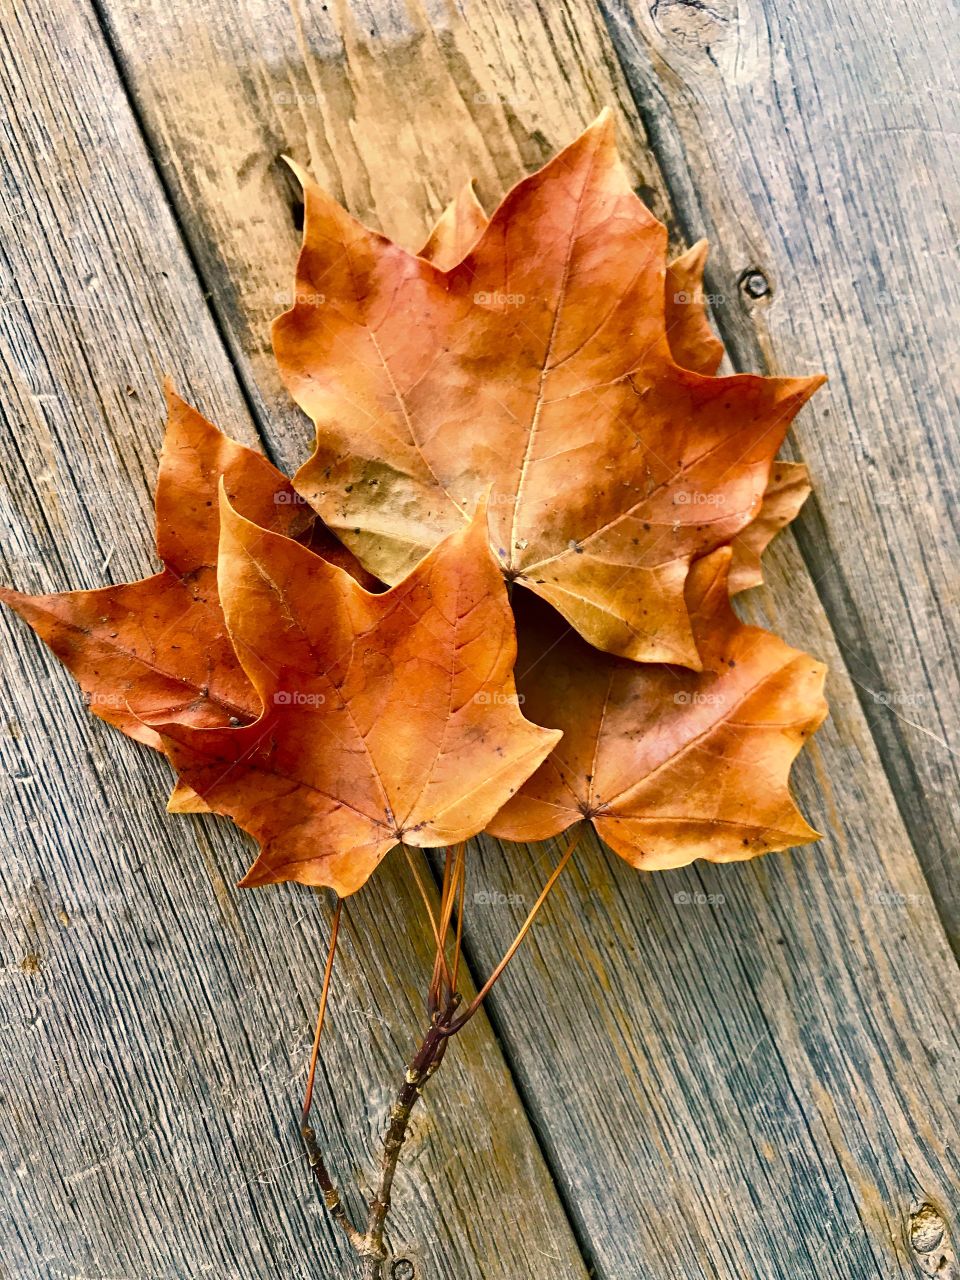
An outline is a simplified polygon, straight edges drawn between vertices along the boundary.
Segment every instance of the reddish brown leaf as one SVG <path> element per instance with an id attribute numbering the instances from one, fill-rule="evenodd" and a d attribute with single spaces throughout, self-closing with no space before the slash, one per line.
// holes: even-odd
<path id="1" fill-rule="evenodd" d="M 603 117 L 570 147 L 508 195 L 465 260 L 446 273 L 363 227 L 312 184 L 306 184 L 306 232 L 298 269 L 296 306 L 275 323 L 277 360 L 292 392 L 317 425 L 317 449 L 295 478 L 296 486 L 374 574 L 395 583 L 442 537 L 461 525 L 480 493 L 491 487 L 492 546 L 505 574 L 552 602 L 592 644 L 639 659 L 699 664 L 684 603 L 683 586 L 691 560 L 734 538 L 758 513 L 773 457 L 791 418 L 820 382 L 819 378 L 706 377 L 681 368 L 670 355 L 664 309 L 666 232 L 635 197 L 617 157 L 609 118 Z"/>
<path id="2" fill-rule="evenodd" d="M 264 527 L 307 541 L 318 552 L 371 581 L 352 556 L 323 528 L 284 476 L 260 454 L 228 438 L 167 386 L 168 422 L 160 462 L 156 499 L 158 552 L 165 568 L 150 578 L 95 590 L 31 596 L 0 587 L 0 597 L 26 620 L 78 680 L 90 710 L 134 738 L 159 749 L 159 739 L 146 720 L 179 718 L 200 727 L 256 718 L 259 701 L 232 651 L 215 589 L 218 536 L 217 485 L 222 475 L 235 505 Z"/>
<path id="3" fill-rule="evenodd" d="M 707 376 L 715 375 L 723 356 L 723 343 L 714 335 L 707 318 L 703 289 L 703 273 L 708 251 L 707 240 L 701 240 L 668 265 L 666 272 L 665 297 L 665 315 L 667 335 L 673 359 L 682 367 Z"/>
<path id="4" fill-rule="evenodd" d="M 488 220 L 476 194 L 471 180 L 458 193 L 444 210 L 426 242 L 419 252 L 419 256 L 432 263 L 440 270 L 448 272 L 461 262 L 486 228 Z"/>
<path id="5" fill-rule="evenodd" d="M 549 753 L 560 735 L 528 723 L 519 712 L 513 681 L 515 634 L 505 587 L 489 551 L 483 514 L 446 539 L 399 585 L 382 595 L 367 594 L 350 576 L 290 540 L 265 531 L 238 515 L 224 498 L 221 503 L 220 594 L 234 647 L 262 702 L 260 718 L 249 726 L 225 730 L 170 724 L 161 727 L 164 745 L 183 779 L 215 811 L 228 815 L 261 842 L 260 854 L 242 883 L 249 885 L 292 879 L 350 894 L 363 884 L 385 853 L 399 841 L 425 846 L 451 845 L 476 833 Z"/>
<path id="6" fill-rule="evenodd" d="M 731 595 L 760 584 L 763 580 L 761 561 L 762 554 L 773 537 L 796 517 L 812 490 L 807 467 L 800 463 L 776 461 L 758 516 L 731 542 L 733 553 L 729 576 L 729 587 Z"/>
<path id="7" fill-rule="evenodd" d="M 667 265 L 665 283 L 665 318 L 666 334 L 673 360 L 684 368 L 709 376 L 715 374 L 723 355 L 723 345 L 713 332 L 707 318 L 703 287 L 703 274 L 708 251 L 707 240 L 701 240 Z M 470 181 L 447 205 L 419 254 L 443 271 L 450 271 L 462 261 L 489 224 Z M 309 180 L 298 167 L 295 172 L 304 184 Z"/>
<path id="8" fill-rule="evenodd" d="M 133 737 L 159 749 L 159 738 L 143 721 L 152 717 L 180 717 L 199 725 L 228 724 L 231 718 L 250 719 L 258 713 L 256 697 L 229 644 L 216 594 L 216 560 L 218 537 L 216 482 L 223 473 L 237 504 L 270 527 L 289 532 L 312 523 L 287 482 L 265 458 L 226 437 L 168 388 L 168 424 L 160 461 L 157 495 L 157 547 L 165 569 L 148 579 L 95 590 L 35 596 L 0 588 L 0 598 L 21 614 L 78 680 L 91 711 Z M 286 501 L 274 502 L 278 492 Z"/>
<path id="9" fill-rule="evenodd" d="M 665 307 L 666 332 L 671 354 L 678 365 L 706 376 L 715 375 L 723 356 L 723 344 L 714 334 L 707 317 L 702 278 L 708 252 L 708 242 L 702 239 L 666 266 Z M 758 514 L 732 542 L 733 554 L 729 576 L 730 595 L 762 583 L 761 556 L 774 535 L 795 518 L 811 490 L 807 469 L 801 464 L 775 461 Z M 470 182 L 448 204 L 419 254 L 447 272 L 461 261 L 489 224 Z"/>
<path id="10" fill-rule="evenodd" d="M 731 553 L 727 547 L 694 564 L 687 585 L 687 602 L 705 669 L 699 673 L 671 666 L 637 664 L 593 652 L 544 605 L 527 600 L 519 614 L 520 650 L 516 670 L 525 712 L 540 723 L 564 730 L 555 752 L 487 827 L 492 834 L 512 840 L 538 840 L 553 836 L 587 816 L 601 837 L 632 865 L 645 869 L 675 867 L 700 857 L 715 861 L 740 859 L 816 839 L 790 796 L 787 779 L 793 758 L 827 713 L 822 693 L 825 667 L 767 632 L 739 623 L 728 602 L 727 574 Z"/>

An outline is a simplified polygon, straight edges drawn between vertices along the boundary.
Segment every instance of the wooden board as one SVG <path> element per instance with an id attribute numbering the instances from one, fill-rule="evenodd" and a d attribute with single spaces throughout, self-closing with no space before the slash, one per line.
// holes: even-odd
<path id="1" fill-rule="evenodd" d="M 787 635 L 833 663 L 833 717 L 816 754 L 797 771 L 802 802 L 828 838 L 820 848 L 739 868 L 707 868 L 642 878 L 597 848 L 587 848 L 491 1006 L 495 1023 L 587 1261 L 602 1278 L 929 1275 L 954 1254 L 950 1209 L 956 1195 L 957 975 L 857 698 L 797 550 L 788 542 L 777 553 L 770 586 L 755 603 Z M 307 163 L 359 214 L 414 245 L 449 193 L 472 170 L 489 205 L 503 187 L 563 143 L 607 101 L 616 104 L 628 156 L 659 214 L 664 190 L 601 15 L 587 3 L 430 5 L 425 9 L 300 6 L 289 16 L 254 1 L 105 5 L 109 30 L 172 201 L 243 383 L 277 457 L 288 463 L 302 456 L 307 429 L 280 393 L 266 344 L 266 323 L 287 295 L 296 243 L 294 194 L 276 160 L 282 150 Z M 534 895 L 553 851 L 502 851 L 490 841 L 471 863 L 471 892 Z M 514 929 L 522 906 L 496 908 L 474 900 L 468 942 L 477 972 L 487 969 Z M 495 1251 L 521 1242 L 534 1210 L 481 1208 L 497 1246 L 470 1253 L 479 1275 L 510 1273 Z M 562 1264 L 534 1246 L 513 1274 L 552 1278 Z M 481 1115 L 468 1142 L 478 1162 L 496 1122 Z M 345 1141 L 361 1103 L 336 1102 Z M 464 1274 L 459 1264 L 428 1275 Z"/>
<path id="2" fill-rule="evenodd" d="M 305 1174 L 296 1126 L 329 927 L 329 904 L 302 887 L 238 893 L 232 886 L 252 852 L 240 834 L 213 820 L 168 818 L 162 810 L 170 775 L 161 760 L 87 715 L 68 676 L 6 611 L 3 618 L 2 859 L 0 1114 L 0 1275 L 6 1280 L 290 1279 L 342 1274 L 343 1249 Z M 76 6 L 48 16 L 24 11 L 3 26 L 0 64 L 7 123 L 0 133 L 4 235 L 0 350 L 3 579 L 32 590 L 88 586 L 144 573 L 152 567 L 150 499 L 162 426 L 162 370 L 236 436 L 255 438 L 232 370 L 92 14 Z M 514 1278 L 530 1256 L 549 1258 L 549 1274 L 584 1280 L 579 1253 L 489 1026 L 477 1023 L 427 1094 L 398 1182 L 391 1245 L 415 1259 L 418 1275 Z M 419 1027 L 432 956 L 416 890 L 391 858 L 373 891 L 349 907 L 318 1088 L 317 1124 L 342 1181 L 367 1186 L 387 1113 Z M 509 1214 L 529 1216 L 524 1236 L 501 1231 Z M 478 1145 L 477 1116 L 497 1118 Z"/>
<path id="3" fill-rule="evenodd" d="M 960 123 L 956 25 L 946 6 L 898 5 L 878 27 L 866 9 L 841 4 L 653 5 L 603 0 L 601 5 L 642 113 L 662 135 L 666 177 L 686 231 L 695 237 L 709 231 L 718 243 L 709 292 L 727 299 L 715 311 L 738 366 L 826 370 L 831 384 L 815 401 L 795 445 L 812 469 L 818 495 L 799 525 L 800 547 L 823 601 L 907 826 L 956 951 L 960 952 L 960 804 L 960 607 L 957 522 L 960 464 L 957 440 L 960 282 L 956 266 L 960 171 L 956 141 Z M 767 275 L 772 292 L 753 303 L 737 282 L 756 267 Z"/>

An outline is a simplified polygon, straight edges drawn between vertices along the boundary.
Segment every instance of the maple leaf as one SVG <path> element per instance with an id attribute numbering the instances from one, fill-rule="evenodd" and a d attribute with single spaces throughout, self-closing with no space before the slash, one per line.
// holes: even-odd
<path id="1" fill-rule="evenodd" d="M 729 575 L 729 589 L 731 595 L 760 584 L 763 580 L 761 555 L 773 537 L 796 517 L 811 491 L 811 485 L 807 468 L 804 464 L 784 461 L 776 461 L 758 516 L 731 542 L 733 554 Z"/>
<path id="2" fill-rule="evenodd" d="M 684 368 L 709 376 L 715 374 L 723 355 L 723 344 L 713 333 L 707 317 L 703 287 L 703 276 L 708 250 L 707 240 L 702 239 L 666 265 L 664 297 L 666 335 L 673 359 Z M 461 262 L 490 223 L 471 182 L 466 183 L 444 209 L 418 255 L 444 271 L 450 271 Z M 293 166 L 304 187 L 309 180 L 304 172 Z"/>
<path id="3" fill-rule="evenodd" d="M 229 816 L 261 842 L 260 854 L 241 884 L 248 886 L 290 879 L 331 887 L 343 896 L 356 891 L 397 841 L 424 846 L 452 845 L 477 833 L 548 754 L 561 735 L 528 722 L 520 712 L 513 680 L 516 639 L 506 588 L 487 544 L 485 512 L 440 543 L 402 583 L 380 596 L 367 593 L 350 575 L 291 540 L 264 530 L 239 515 L 222 495 L 219 592 L 234 648 L 260 699 L 262 710 L 255 724 L 231 729 L 200 729 L 182 724 L 155 725 L 180 776 L 215 811 Z"/>
<path id="4" fill-rule="evenodd" d="M 634 866 L 649 870 L 680 866 L 700 857 L 716 862 L 741 859 L 819 838 L 798 811 L 787 786 L 790 767 L 803 743 L 825 717 L 824 666 L 764 630 L 740 623 L 729 604 L 727 579 L 732 551 L 724 547 L 694 564 L 686 588 L 687 602 L 705 668 L 699 673 L 675 666 L 633 663 L 594 652 L 547 607 L 528 598 L 518 613 L 520 648 L 516 675 L 526 712 L 539 722 L 564 730 L 556 750 L 487 827 L 490 834 L 511 840 L 541 841 L 588 817 L 605 842 Z"/>
<path id="5" fill-rule="evenodd" d="M 723 345 L 713 332 L 707 317 L 703 285 L 708 243 L 704 238 L 666 265 L 664 298 L 666 333 L 672 357 L 682 367 L 707 376 L 715 375 L 723 356 Z M 756 517 L 733 539 L 733 556 L 729 577 L 730 595 L 762 583 L 761 556 L 772 537 L 795 518 L 811 490 L 807 468 L 800 463 L 776 461 Z M 471 181 L 448 203 L 419 254 L 445 271 L 459 264 L 489 224 Z M 304 183 L 308 180 L 297 170 Z"/>
<path id="6" fill-rule="evenodd" d="M 274 345 L 280 368 L 294 397 L 317 424 L 317 449 L 293 479 L 296 487 L 372 573 L 390 584 L 399 581 L 435 542 L 462 524 L 480 493 L 490 489 L 491 544 L 506 575 L 549 601 L 595 646 L 642 660 L 700 665 L 684 603 L 683 587 L 691 560 L 734 538 L 758 513 L 773 458 L 792 417 L 822 378 L 708 377 L 679 367 L 670 352 L 664 316 L 666 231 L 635 196 L 618 159 L 609 117 L 604 115 L 564 152 L 509 193 L 464 259 L 446 272 L 364 227 L 308 181 L 305 190 L 306 219 L 294 307 L 274 323 Z"/>
<path id="7" fill-rule="evenodd" d="M 196 725 L 214 725 L 257 716 L 259 706 L 253 689 L 235 658 L 226 630 L 216 591 L 216 562 L 218 541 L 217 482 L 222 474 L 239 506 L 267 526 L 290 535 L 302 531 L 315 523 L 284 477 L 262 456 L 225 436 L 166 385 L 168 420 L 160 461 L 156 501 L 156 540 L 163 571 L 142 580 L 93 590 L 31 596 L 0 587 L 0 598 L 26 620 L 79 682 L 89 709 L 133 738 L 160 750 L 159 738 L 146 722 L 152 717 L 179 718 Z"/>
<path id="8" fill-rule="evenodd" d="M 442 271 L 449 271 L 460 263 L 486 229 L 488 221 L 471 180 L 462 187 L 458 193 L 446 206 L 418 255 Z M 301 185 L 306 186 L 309 179 L 304 178 Z"/>
<path id="9" fill-rule="evenodd" d="M 156 545 L 164 570 L 143 580 L 92 590 L 32 596 L 0 587 L 0 599 L 19 613 L 77 679 L 90 710 L 131 737 L 161 751 L 161 742 L 148 720 L 177 718 L 197 726 L 223 725 L 256 719 L 260 704 L 230 645 L 216 590 L 218 534 L 217 485 L 225 477 L 229 493 L 245 512 L 269 529 L 304 540 L 313 550 L 355 574 L 368 588 L 376 584 L 350 553 L 326 530 L 280 472 L 262 455 L 227 437 L 176 394 L 168 380 L 165 387 L 168 415 L 156 491 Z M 167 808 L 172 812 L 204 811 L 205 807 L 187 787 L 176 785 Z"/>

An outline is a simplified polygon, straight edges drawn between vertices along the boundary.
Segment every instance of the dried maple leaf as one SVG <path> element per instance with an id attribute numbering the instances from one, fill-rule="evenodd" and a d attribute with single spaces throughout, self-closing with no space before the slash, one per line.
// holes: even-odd
<path id="1" fill-rule="evenodd" d="M 789 794 L 788 777 L 792 760 L 826 714 L 823 665 L 763 630 L 742 624 L 730 608 L 726 578 L 732 551 L 723 548 L 694 564 L 687 583 L 687 601 L 705 668 L 698 673 L 672 666 L 642 665 L 594 652 L 543 604 L 526 599 L 518 617 L 520 647 L 516 674 L 526 713 L 565 734 L 551 756 L 487 827 L 490 833 L 509 840 L 539 841 L 589 817 L 603 840 L 634 866 L 652 870 L 682 865 L 700 857 L 715 861 L 742 859 L 816 839 Z"/>
<path id="2" fill-rule="evenodd" d="M 713 332 L 707 316 L 702 280 L 709 246 L 703 238 L 667 265 L 664 296 L 666 332 L 672 358 L 682 367 L 707 376 L 715 375 L 723 356 L 723 345 Z M 757 515 L 732 541 L 733 553 L 729 576 L 730 595 L 762 583 L 761 556 L 774 535 L 795 518 L 811 490 L 807 468 L 801 464 L 779 461 L 775 463 Z M 450 270 L 463 259 L 489 224 L 472 184 L 468 182 L 444 210 L 419 254 L 444 271 Z"/>
<path id="3" fill-rule="evenodd" d="M 443 271 L 451 270 L 460 263 L 488 226 L 488 219 L 478 199 L 472 180 L 461 188 L 456 197 L 447 205 L 418 255 Z"/>
<path id="4" fill-rule="evenodd" d="M 773 537 L 796 517 L 811 491 L 811 485 L 807 468 L 804 464 L 784 461 L 776 461 L 758 516 L 731 542 L 733 554 L 729 574 L 729 589 L 731 595 L 760 584 L 763 580 L 761 561 L 762 554 Z"/>
<path id="5" fill-rule="evenodd" d="M 369 587 L 376 582 L 321 524 L 285 478 L 265 457 L 227 437 L 175 393 L 167 382 L 168 421 L 160 460 L 156 498 L 156 544 L 164 570 L 143 580 L 92 590 L 32 596 L 0 587 L 0 598 L 24 618 L 77 679 L 89 710 L 133 738 L 161 751 L 160 739 L 147 721 L 179 719 L 199 727 L 252 721 L 259 713 L 259 702 L 230 645 L 216 589 L 218 535 L 217 490 L 222 475 L 235 502 L 254 519 L 276 532 L 301 539 L 315 551 L 352 572 Z M 167 807 L 173 812 L 203 811 L 206 807 L 187 787 L 177 785 Z"/>
<path id="6" fill-rule="evenodd" d="M 251 719 L 259 712 L 255 693 L 233 654 L 216 593 L 217 528 L 216 485 L 222 473 L 241 508 L 269 526 L 290 534 L 312 522 L 284 477 L 263 457 L 224 435 L 167 387 L 168 421 L 160 462 L 156 499 L 158 552 L 165 568 L 147 579 L 94 590 L 32 596 L 0 588 L 0 598 L 23 617 L 78 680 L 90 710 L 135 739 L 160 749 L 159 737 L 145 722 L 152 717 L 181 718 L 198 725 L 228 724 L 232 718 Z"/>
<path id="7" fill-rule="evenodd" d="M 400 580 L 430 547 L 463 522 L 479 494 L 491 488 L 492 546 L 506 575 L 550 601 L 594 645 L 638 659 L 700 665 L 682 594 L 690 561 L 735 537 L 757 515 L 774 455 L 794 413 L 823 380 L 819 378 L 706 377 L 681 368 L 669 352 L 664 308 L 666 231 L 634 195 L 616 154 L 611 122 L 606 114 L 568 149 L 509 193 L 465 259 L 446 273 L 362 226 L 310 182 L 305 187 L 306 219 L 295 306 L 274 324 L 275 351 L 289 388 L 317 426 L 317 449 L 293 483 L 370 570 L 388 583 Z"/>
<path id="8" fill-rule="evenodd" d="M 708 251 L 708 241 L 702 239 L 666 266 L 664 296 L 666 334 L 673 360 L 684 368 L 709 376 L 715 374 L 723 357 L 723 344 L 713 333 L 707 317 L 703 287 L 703 274 Z M 461 262 L 488 226 L 489 222 L 470 180 L 446 206 L 418 255 L 442 270 L 450 271 Z M 302 170 L 294 168 L 304 187 L 308 181 Z"/>
<path id="9" fill-rule="evenodd" d="M 666 333 L 672 357 L 682 367 L 707 376 L 715 375 L 723 356 L 723 344 L 715 335 L 708 320 L 702 281 L 708 252 L 708 242 L 704 238 L 667 264 L 664 293 Z M 733 541 L 733 556 L 729 578 L 731 595 L 759 584 L 763 580 L 760 564 L 761 556 L 772 537 L 795 518 L 811 490 L 807 468 L 799 463 L 775 461 L 759 513 Z M 471 182 L 466 184 L 443 212 L 419 254 L 444 270 L 450 270 L 461 261 L 489 224 Z"/>
<path id="10" fill-rule="evenodd" d="M 262 849 L 242 884 L 253 885 L 289 879 L 332 887 L 342 896 L 356 891 L 397 841 L 424 846 L 450 845 L 477 833 L 548 754 L 560 735 L 526 721 L 519 710 L 514 685 L 515 632 L 506 590 L 488 546 L 484 513 L 440 543 L 402 583 L 382 595 L 368 594 L 351 576 L 290 540 L 264 530 L 237 514 L 222 497 L 219 592 L 234 648 L 262 703 L 257 722 L 234 729 L 199 729 L 182 724 L 158 725 L 168 754 L 185 782 L 215 811 L 229 816 L 259 839 Z"/>
<path id="11" fill-rule="evenodd" d="M 93 590 L 33 596 L 0 587 L 0 598 L 24 618 L 78 680 L 90 710 L 134 738 L 160 750 L 159 738 L 146 721 L 177 718 L 197 726 L 224 725 L 257 717 L 260 704 L 229 642 L 216 590 L 218 534 L 217 485 L 222 475 L 234 502 L 253 519 L 276 532 L 305 539 L 317 552 L 363 574 L 353 557 L 324 530 L 281 473 L 260 454 L 228 438 L 167 386 L 168 421 L 160 460 L 156 502 L 156 542 L 164 570 L 146 579 Z"/>

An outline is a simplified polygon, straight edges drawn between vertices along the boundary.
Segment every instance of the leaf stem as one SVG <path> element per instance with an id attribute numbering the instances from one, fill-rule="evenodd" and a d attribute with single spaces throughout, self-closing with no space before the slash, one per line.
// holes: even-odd
<path id="1" fill-rule="evenodd" d="M 307 1084 L 301 1116 L 301 1126 L 306 1125 L 311 1107 L 321 1034 L 323 1028 L 343 906 L 343 899 L 338 897 L 332 920 L 331 930 L 318 1015 L 313 1043 Z"/>
<path id="2" fill-rule="evenodd" d="M 426 1085 L 441 1064 L 452 1036 L 462 1029 L 476 1013 L 522 943 L 551 890 L 578 846 L 585 827 L 581 823 L 564 849 L 557 864 L 511 945 L 461 1017 L 453 1021 L 462 999 L 455 989 L 460 966 L 466 879 L 465 842 L 446 853 L 439 922 L 411 852 L 403 846 L 430 918 L 437 947 L 428 1001 L 432 1015 L 429 1026 L 409 1065 L 392 1107 L 383 1146 L 376 1192 L 369 1205 L 365 1232 L 359 1232 L 350 1219 L 320 1155 L 313 1131 L 306 1122 L 310 1106 L 320 1037 L 329 989 L 341 903 L 336 908 L 303 1116 L 302 1133 L 313 1171 L 323 1192 L 325 1203 L 362 1262 L 362 1280 L 383 1280 L 385 1259 L 384 1236 L 397 1166 L 414 1108 Z M 444 943 L 455 907 L 458 912 L 452 975 L 448 968 Z"/>
<path id="3" fill-rule="evenodd" d="M 450 976 L 446 961 L 445 949 L 443 940 L 446 926 L 442 922 L 438 925 L 421 872 L 411 851 L 405 843 L 400 843 L 415 880 L 428 916 L 437 949 L 433 977 L 430 988 L 432 1009 L 440 1002 L 434 1000 L 434 990 L 438 988 L 441 972 L 445 981 L 450 985 Z M 446 894 L 446 885 L 448 867 L 445 871 L 444 892 Z M 447 850 L 447 860 L 449 865 L 450 850 Z"/>
<path id="4" fill-rule="evenodd" d="M 457 895 L 457 923 L 455 940 L 451 989 L 452 993 L 456 993 L 457 988 L 462 947 L 462 937 L 466 876 L 465 845 L 461 845 L 459 863 L 459 887 Z"/>
<path id="5" fill-rule="evenodd" d="M 427 1004 L 428 1012 L 431 1018 L 437 1013 L 440 1007 L 443 971 L 441 966 L 445 964 L 445 949 L 441 940 L 441 934 L 439 926 L 436 933 L 436 951 L 430 985 L 428 991 Z M 447 847 L 445 851 L 440 905 L 441 915 L 443 914 L 449 890 L 453 854 L 451 848 Z"/>
<path id="6" fill-rule="evenodd" d="M 344 899 L 339 897 L 334 911 L 320 1003 L 303 1106 L 301 1114 L 300 1130 L 312 1172 L 321 1190 L 325 1204 L 335 1222 L 341 1228 L 356 1251 L 360 1252 L 365 1239 L 350 1219 L 337 1188 L 327 1168 L 317 1142 L 315 1132 L 308 1122 L 312 1101 L 321 1034 L 324 1023 Z"/>
<path id="7" fill-rule="evenodd" d="M 487 995 L 504 971 L 523 941 L 551 890 L 579 844 L 585 829 L 585 824 L 580 823 L 534 905 L 528 914 L 516 937 L 507 950 L 496 967 L 460 1018 L 446 1027 L 443 1034 L 450 1037 L 460 1031 L 479 1009 Z"/>

